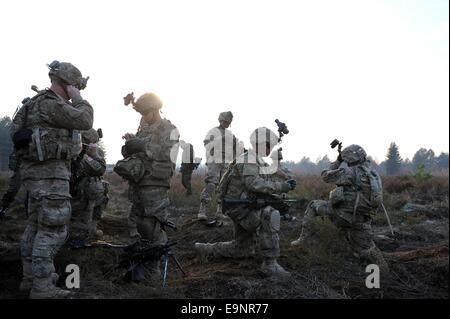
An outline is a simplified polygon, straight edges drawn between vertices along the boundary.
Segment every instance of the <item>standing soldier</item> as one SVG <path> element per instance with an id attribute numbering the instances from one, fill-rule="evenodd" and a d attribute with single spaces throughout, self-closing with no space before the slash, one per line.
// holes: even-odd
<path id="1" fill-rule="evenodd" d="M 382 204 L 382 187 L 380 177 L 371 167 L 364 149 L 357 145 L 350 145 L 341 151 L 336 161 L 330 165 L 329 169 L 322 171 L 322 178 L 326 183 L 335 184 L 336 188 L 331 191 L 329 201 L 319 200 L 310 201 L 303 220 L 301 233 L 299 238 L 291 243 L 292 246 L 300 246 L 313 236 L 312 225 L 316 216 L 328 216 L 335 225 L 346 233 L 346 237 L 355 255 L 378 265 L 383 272 L 388 273 L 388 266 L 381 252 L 375 245 L 371 231 L 372 212 Z M 345 162 L 347 166 L 340 166 Z"/>
<path id="2" fill-rule="evenodd" d="M 21 183 L 20 166 L 21 162 L 17 155 L 15 151 L 13 151 L 10 156 L 9 161 L 9 169 L 14 172 L 9 181 L 8 191 L 4 194 L 0 203 L 0 218 L 6 215 L 6 212 L 15 199 L 17 194 L 21 187 Z"/>
<path id="3" fill-rule="evenodd" d="M 214 217 L 209 214 L 208 207 L 211 202 L 218 184 L 228 164 L 232 162 L 237 156 L 242 154 L 243 149 L 237 139 L 229 129 L 233 119 L 233 113 L 229 111 L 220 113 L 218 120 L 221 125 L 209 131 L 204 143 L 206 150 L 206 163 L 207 171 L 205 181 L 206 185 L 201 194 L 199 211 L 198 216 L 198 220 L 206 220 L 208 225 L 220 225 L 220 220 L 223 216 L 220 204 L 218 206 Z"/>
<path id="4" fill-rule="evenodd" d="M 89 238 L 100 237 L 101 231 L 97 231 L 97 224 L 101 217 L 101 212 L 108 200 L 107 193 L 108 189 L 107 184 L 102 177 L 106 170 L 106 163 L 103 150 L 97 145 L 100 137 L 98 131 L 94 129 L 82 132 L 83 149 L 79 156 L 72 162 L 72 177 L 71 181 L 72 209 L 72 216 L 70 232 L 71 239 L 84 241 Z"/>
<path id="5" fill-rule="evenodd" d="M 153 93 L 145 93 L 136 102 L 132 101 L 135 110 L 141 114 L 145 125 L 142 123 L 136 135 L 128 133 L 123 136 L 126 142 L 122 149 L 124 160 L 118 162 L 114 169 L 117 173 L 128 180 L 130 186 L 129 193 L 132 204 L 130 216 L 134 221 L 129 224 L 136 224 L 137 236 L 156 244 L 165 244 L 168 240 L 163 226 L 167 223 L 168 214 L 167 209 L 170 204 L 168 194 L 171 178 L 174 172 L 176 159 L 179 134 L 176 128 L 169 120 L 161 118 L 160 111 L 162 104 L 161 100 Z M 159 261 L 150 266 L 155 274 L 159 274 Z"/>
<path id="6" fill-rule="evenodd" d="M 239 156 L 228 168 L 220 182 L 218 189 L 225 213 L 232 219 L 234 226 L 234 240 L 226 242 L 208 243 L 196 243 L 195 248 L 200 255 L 230 258 L 242 258 L 254 256 L 255 241 L 257 240 L 261 249 L 261 253 L 264 259 L 261 268 L 262 272 L 269 276 L 273 275 L 285 277 L 290 275 L 277 261 L 280 253 L 278 232 L 280 228 L 280 213 L 269 204 L 265 204 L 265 199 L 273 199 L 282 194 L 286 193 L 295 188 L 296 182 L 292 179 L 282 182 L 273 180 L 272 176 L 275 171 L 271 170 L 261 157 L 267 157 L 278 142 L 278 136 L 268 128 L 262 127 L 254 131 L 250 137 L 252 149 Z"/>
<path id="7" fill-rule="evenodd" d="M 195 169 L 197 169 L 200 164 L 201 159 L 195 158 L 194 149 L 192 144 L 184 142 L 185 141 L 180 141 L 180 146 L 182 149 L 182 161 L 180 169 L 181 175 L 181 181 L 183 186 L 186 190 L 186 195 L 188 196 L 192 195 L 192 186 L 191 184 L 192 174 Z"/>
<path id="8" fill-rule="evenodd" d="M 67 225 L 70 219 L 71 211 L 69 186 L 70 174 L 70 161 L 78 156 L 82 148 L 80 131 L 91 129 L 93 122 L 93 110 L 89 103 L 81 98 L 80 91 L 86 87 L 87 79 L 83 78 L 81 72 L 70 63 L 54 61 L 49 66 L 50 70 L 51 88 L 39 93 L 23 105 L 13 120 L 12 131 L 12 136 L 15 147 L 22 161 L 20 169 L 22 176 L 23 185 L 29 194 L 28 209 L 28 224 L 21 240 L 21 250 L 23 269 L 23 279 L 20 286 L 20 290 L 30 291 L 30 298 L 56 298 L 68 296 L 70 292 L 56 287 L 58 277 L 52 260 L 67 238 Z"/>

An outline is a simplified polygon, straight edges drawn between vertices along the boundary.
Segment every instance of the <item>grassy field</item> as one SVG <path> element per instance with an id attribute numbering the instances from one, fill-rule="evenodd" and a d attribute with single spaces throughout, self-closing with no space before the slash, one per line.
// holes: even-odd
<path id="1" fill-rule="evenodd" d="M 204 171 L 200 170 L 193 175 L 193 196 L 187 197 L 181 185 L 179 175 L 174 176 L 170 195 L 172 203 L 171 218 L 178 224 L 178 232 L 168 231 L 169 238 L 178 242 L 174 250 L 187 274 L 183 276 L 174 265 L 170 264 L 168 286 L 163 289 L 160 282 L 126 283 L 119 277 L 111 274 L 110 270 L 117 261 L 120 250 L 101 248 L 78 250 L 62 249 L 56 258 L 57 269 L 62 275 L 66 264 L 73 263 L 80 265 L 82 273 L 81 295 L 90 298 L 448 298 L 448 176 L 438 176 L 422 180 L 409 176 L 383 178 L 385 203 L 391 217 L 395 232 L 394 237 L 390 233 L 384 215 L 380 213 L 374 216 L 373 229 L 377 244 L 384 253 L 391 269 L 391 278 L 382 277 L 382 289 L 366 289 L 365 284 L 365 267 L 351 255 L 343 235 L 326 219 L 317 220 L 317 226 L 320 242 L 311 249 L 291 248 L 289 243 L 298 236 L 303 213 L 308 202 L 313 199 L 326 199 L 332 186 L 322 182 L 319 176 L 296 176 L 298 187 L 290 196 L 301 199 L 292 209 L 293 221 L 283 220 L 280 234 L 281 248 L 280 264 L 293 273 L 290 281 L 281 281 L 264 277 L 258 270 L 260 259 L 226 260 L 202 260 L 193 252 L 193 244 L 198 241 L 205 242 L 226 241 L 233 237 L 233 227 L 227 224 L 219 228 L 209 228 L 196 221 L 199 199 L 203 184 Z M 26 298 L 17 289 L 21 276 L 18 242 L 26 223 L 20 199 L 11 210 L 12 218 L 0 224 L 0 298 Z M 105 177 L 111 184 L 110 203 L 100 226 L 105 234 L 105 240 L 117 243 L 128 242 L 126 221 L 130 205 L 127 199 L 127 184 L 112 172 Z M 7 188 L 4 175 L 0 180 L 0 194 Z"/>

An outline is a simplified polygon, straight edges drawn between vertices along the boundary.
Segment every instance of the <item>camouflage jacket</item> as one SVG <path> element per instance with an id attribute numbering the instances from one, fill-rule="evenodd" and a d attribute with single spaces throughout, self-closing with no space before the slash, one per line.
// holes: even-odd
<path id="1" fill-rule="evenodd" d="M 81 199 L 98 197 L 103 195 L 105 191 L 102 178 L 106 170 L 106 163 L 103 151 L 98 148 L 95 156 L 83 155 L 72 162 L 72 175 L 71 192 L 74 197 Z"/>
<path id="2" fill-rule="evenodd" d="M 91 128 L 93 123 L 93 110 L 90 104 L 86 101 L 82 99 L 75 99 L 71 102 L 66 101 L 51 90 L 46 90 L 34 96 L 29 103 L 25 103 L 20 109 L 14 118 L 11 129 L 11 137 L 23 127 L 26 121 L 26 127 L 34 131 L 33 135 L 37 135 L 40 140 L 40 148 L 43 158 L 40 160 L 35 160 L 37 147 L 36 142 L 32 141 L 27 148 L 19 151 L 18 154 L 22 159 L 21 173 L 24 179 L 31 179 L 38 180 L 44 178 L 70 179 L 70 160 L 78 155 L 81 150 L 81 135 L 78 143 L 74 138 L 76 131 L 87 130 Z M 28 115 L 27 120 L 25 120 L 26 108 L 28 108 Z"/>
<path id="3" fill-rule="evenodd" d="M 208 134 L 203 142 L 206 148 L 206 163 L 231 163 L 235 158 L 243 153 L 243 149 L 240 149 L 240 145 L 238 140 L 229 129 L 222 128 L 221 125 L 210 130 Z"/>
<path id="4" fill-rule="evenodd" d="M 224 196 L 236 199 L 243 199 L 284 193 L 285 187 L 285 182 L 276 178 L 276 173 L 271 174 L 266 170 L 268 166 L 262 158 L 258 157 L 254 151 L 251 150 L 239 156 L 236 160 L 236 164 L 232 164 L 231 173 L 229 177 L 229 182 Z"/>
<path id="5" fill-rule="evenodd" d="M 179 134 L 177 128 L 169 120 L 163 119 L 154 125 L 141 125 L 135 137 L 145 140 L 145 156 L 142 157 L 145 168 L 145 173 L 143 179 L 139 182 L 139 186 L 156 186 L 170 188 L 170 180 L 173 175 L 175 168 L 175 163 L 178 151 L 177 145 L 179 140 Z"/>
<path id="6" fill-rule="evenodd" d="M 326 183 L 335 184 L 337 187 L 330 193 L 330 200 L 333 195 L 331 195 L 338 187 L 342 192 L 343 196 L 341 201 L 334 206 L 343 212 L 353 214 L 358 192 L 359 194 L 359 199 L 357 205 L 357 212 L 360 214 L 368 214 L 373 209 L 369 204 L 367 200 L 370 196 L 371 191 L 370 182 L 363 169 L 362 166 L 370 166 L 370 162 L 367 161 L 363 164 L 352 166 L 341 165 L 341 164 L 338 160 L 330 165 L 329 169 L 324 170 L 321 174 L 322 178 Z"/>

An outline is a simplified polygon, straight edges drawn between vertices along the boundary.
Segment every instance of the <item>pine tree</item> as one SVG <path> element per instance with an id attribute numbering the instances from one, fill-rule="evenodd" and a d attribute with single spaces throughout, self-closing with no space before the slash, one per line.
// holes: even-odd
<path id="1" fill-rule="evenodd" d="M 387 155 L 387 159 L 385 163 L 386 170 L 386 174 L 389 175 L 397 175 L 400 171 L 401 166 L 402 162 L 402 159 L 399 153 L 399 149 L 397 145 L 393 142 L 392 142 L 389 147 Z"/>

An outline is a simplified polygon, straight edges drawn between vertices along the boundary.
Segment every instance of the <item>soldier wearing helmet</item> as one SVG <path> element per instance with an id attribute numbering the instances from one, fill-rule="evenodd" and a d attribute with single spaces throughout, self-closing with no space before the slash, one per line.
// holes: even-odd
<path id="1" fill-rule="evenodd" d="M 98 144 L 100 137 L 97 130 L 91 129 L 82 132 L 83 149 L 79 156 L 71 162 L 72 176 L 71 180 L 72 210 L 70 233 L 71 242 L 75 245 L 81 245 L 87 240 L 96 237 L 98 238 L 102 236 L 102 232 L 96 228 L 108 201 L 108 194 L 109 186 L 107 182 L 103 180 L 103 176 L 106 170 L 106 163 L 104 153 Z"/>
<path id="2" fill-rule="evenodd" d="M 202 221 L 206 220 L 208 225 L 212 226 L 221 224 L 224 217 L 221 211 L 220 205 L 218 206 L 215 214 L 210 214 L 208 208 L 215 193 L 215 190 L 227 165 L 233 161 L 236 156 L 242 154 L 243 148 L 237 139 L 229 129 L 233 119 L 233 113 L 229 111 L 220 113 L 218 120 L 220 125 L 210 130 L 205 138 L 204 143 L 206 150 L 206 163 L 207 171 L 205 181 L 205 187 L 201 194 L 199 211 L 198 215 L 198 219 Z"/>
<path id="3" fill-rule="evenodd" d="M 23 279 L 20 286 L 20 290 L 30 292 L 30 298 L 58 298 L 67 296 L 70 292 L 56 287 L 58 275 L 55 271 L 53 259 L 66 239 L 67 235 L 67 227 L 71 213 L 69 182 L 71 174 L 70 169 L 70 162 L 80 154 L 82 148 L 81 131 L 91 129 L 93 122 L 93 110 L 90 104 L 81 97 L 80 90 L 85 88 L 87 80 L 83 78 L 81 72 L 70 63 L 54 61 L 49 66 L 50 70 L 49 75 L 51 82 L 51 88 L 39 92 L 33 98 L 26 100 L 14 118 L 11 133 L 17 154 L 22 161 L 20 169 L 22 176 L 22 184 L 29 194 L 28 209 L 28 225 L 22 237 L 21 244 L 21 251 L 23 271 Z"/>
<path id="4" fill-rule="evenodd" d="M 350 145 L 341 151 L 336 161 L 326 170 L 322 171 L 322 178 L 326 183 L 335 184 L 336 188 L 332 190 L 328 201 L 320 200 L 314 200 L 309 203 L 302 223 L 301 236 L 290 244 L 294 246 L 303 246 L 314 236 L 313 229 L 313 224 L 316 216 L 328 216 L 331 220 L 340 230 L 344 231 L 355 256 L 371 263 L 376 263 L 385 274 L 389 272 L 388 266 L 381 252 L 375 245 L 371 231 L 372 212 L 378 208 L 379 202 L 374 198 L 376 194 L 382 196 L 381 180 L 378 174 L 372 169 L 365 150 L 360 145 Z"/>
<path id="5" fill-rule="evenodd" d="M 280 212 L 270 206 L 256 207 L 240 204 L 232 207 L 224 206 L 224 213 L 232 219 L 234 226 L 234 240 L 226 242 L 206 243 L 196 243 L 195 248 L 200 255 L 230 258 L 240 258 L 253 257 L 255 253 L 255 243 L 258 242 L 263 259 L 261 269 L 266 275 L 288 277 L 289 273 L 280 266 L 277 261 L 280 251 L 278 234 L 280 227 Z M 278 136 L 268 128 L 262 127 L 254 131 L 250 137 L 252 148 L 238 157 L 228 167 L 218 186 L 219 195 L 220 199 L 253 199 L 264 198 L 268 196 L 284 194 L 294 189 L 296 185 L 294 180 L 280 182 L 273 179 L 274 172 L 268 169 L 268 164 L 262 159 L 269 155 L 274 147 L 278 142 Z"/>
<path id="6" fill-rule="evenodd" d="M 176 127 L 168 120 L 161 117 L 160 110 L 162 106 L 161 100 L 153 93 L 145 93 L 134 104 L 134 109 L 142 115 L 140 126 L 136 134 L 127 133 L 122 137 L 127 141 L 121 151 L 125 158 L 129 159 L 138 166 L 142 167 L 142 175 L 133 180 L 129 180 L 129 198 L 132 204 L 128 222 L 129 226 L 130 237 L 134 240 L 142 238 L 156 244 L 163 244 L 167 242 L 167 236 L 163 227 L 168 220 L 168 208 L 170 204 L 168 193 L 174 171 L 178 148 L 179 133 Z M 148 266 L 153 275 L 159 276 L 160 271 L 158 261 Z"/>

